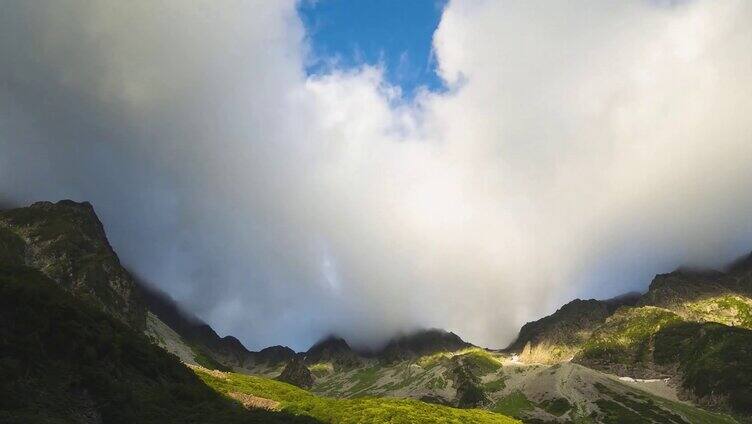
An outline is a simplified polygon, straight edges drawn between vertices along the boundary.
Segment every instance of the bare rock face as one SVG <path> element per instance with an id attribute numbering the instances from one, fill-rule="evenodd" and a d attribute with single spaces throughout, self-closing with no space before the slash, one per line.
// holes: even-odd
<path id="1" fill-rule="evenodd" d="M 303 360 L 298 357 L 294 357 L 287 365 L 276 379 L 305 389 L 310 388 L 314 383 L 314 379 L 310 371 L 305 364 Z"/>
<path id="2" fill-rule="evenodd" d="M 107 312 L 137 329 L 144 329 L 146 325 L 146 310 L 133 278 L 122 265 L 107 239 L 104 229 L 91 204 L 87 202 L 79 203 L 67 199 L 56 203 L 38 202 L 28 207 L 8 210 L 0 212 L 0 251 L 0 259 L 11 265 L 22 265 L 37 269 L 78 297 L 86 299 L 98 305 Z"/>

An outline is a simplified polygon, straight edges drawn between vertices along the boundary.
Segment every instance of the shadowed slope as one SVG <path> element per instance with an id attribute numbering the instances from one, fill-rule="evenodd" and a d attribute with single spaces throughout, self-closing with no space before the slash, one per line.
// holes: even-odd
<path id="1" fill-rule="evenodd" d="M 311 417 L 297 417 L 285 413 L 262 411 L 246 411 L 236 403 L 222 397 L 205 385 L 175 357 L 149 342 L 145 336 L 82 300 L 74 298 L 40 272 L 24 267 L 0 266 L 0 383 L 0 423 L 61 423 L 65 422 L 104 423 L 298 423 L 315 422 Z"/>

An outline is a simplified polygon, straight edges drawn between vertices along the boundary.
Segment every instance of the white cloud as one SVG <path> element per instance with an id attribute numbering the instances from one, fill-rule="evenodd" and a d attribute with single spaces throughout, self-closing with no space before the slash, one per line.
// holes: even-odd
<path id="1" fill-rule="evenodd" d="M 332 330 L 363 344 L 413 326 L 444 326 L 479 344 L 504 346 L 525 320 L 535 318 L 575 294 L 613 294 L 648 282 L 639 279 L 682 261 L 716 263 L 752 246 L 750 174 L 752 119 L 752 6 L 743 1 L 689 2 L 668 6 L 647 2 L 477 2 L 450 2 L 434 38 L 436 61 L 451 90 L 442 94 L 423 92 L 414 103 L 400 102 L 399 90 L 384 81 L 380 67 L 366 67 L 307 78 L 302 71 L 306 46 L 292 3 L 165 3 L 157 10 L 147 2 L 130 5 L 70 3 L 50 9 L 17 3 L 9 19 L 30 25 L 0 25 L 0 52 L 13 59 L 13 67 L 0 72 L 8 94 L 0 103 L 4 124 L 0 150 L 25 157 L 22 168 L 0 158 L 3 192 L 21 201 L 54 195 L 92 199 L 105 219 L 116 247 L 134 268 L 185 301 L 224 332 L 236 334 L 252 347 L 285 342 L 299 348 Z M 23 34 L 31 27 L 30 42 L 8 41 L 7 33 Z M 42 87 L 49 95 L 39 103 L 27 96 Z M 610 277 L 635 264 L 625 279 L 611 281 Z M 60 182 L 53 187 L 41 175 L 54 175 Z"/>

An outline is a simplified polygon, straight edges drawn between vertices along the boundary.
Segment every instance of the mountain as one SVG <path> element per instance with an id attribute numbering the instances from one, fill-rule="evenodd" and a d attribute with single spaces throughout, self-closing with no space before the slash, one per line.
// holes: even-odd
<path id="1" fill-rule="evenodd" d="M 245 405 L 273 409 L 278 408 L 327 423 L 348 424 L 375 423 L 424 423 L 428 424 L 449 423 L 488 424 L 520 424 L 520 421 L 499 413 L 478 409 L 462 409 L 432 404 L 408 398 L 382 397 L 362 397 L 345 399 L 319 395 L 282 382 L 243 374 L 219 372 L 202 369 L 195 369 L 196 374 L 207 384 L 218 392 L 237 400 Z"/>
<path id="2" fill-rule="evenodd" d="M 595 331 L 575 357 L 574 361 L 592 368 L 621 375 L 642 378 L 671 378 L 679 387 L 679 396 L 712 408 L 752 415 L 752 298 L 750 290 L 752 279 L 748 257 L 734 262 L 726 271 L 679 269 L 671 273 L 658 275 L 651 282 L 648 292 L 643 295 L 634 307 L 620 309 Z"/>
<path id="3" fill-rule="evenodd" d="M 89 202 L 78 203 L 64 199 L 58 203 L 38 202 L 28 207 L 9 210 L 0 212 L 0 246 L 4 252 L 0 257 L 6 264 L 25 265 L 39 270 L 62 287 L 75 295 L 89 300 L 108 313 L 137 329 L 144 329 L 146 325 L 146 308 L 133 278 L 122 265 L 108 241 L 102 225 Z"/>
<path id="4" fill-rule="evenodd" d="M 346 341 L 339 337 L 333 335 L 323 339 L 316 343 L 307 351 L 303 355 L 306 364 L 330 363 L 337 368 L 347 368 L 359 365 L 361 361 L 358 355 L 354 352 Z"/>
<path id="5" fill-rule="evenodd" d="M 221 371 L 230 370 L 272 376 L 304 386 L 314 383 L 312 375 L 302 360 L 303 355 L 279 345 L 251 353 L 233 336 L 220 337 L 209 325 L 186 313 L 166 295 L 137 280 L 121 266 L 90 203 L 63 202 L 39 202 L 29 207 L 0 212 L 0 377 L 0 422 L 7 423 L 133 423 L 249 423 L 380 422 L 397 414 L 416 422 L 442 422 L 513 423 L 518 422 L 501 414 L 477 410 L 457 410 L 413 400 L 384 399 L 349 402 L 321 398 L 282 382 Z M 330 338 L 312 347 L 307 353 L 309 360 L 327 360 L 348 370 L 361 365 L 361 359 L 343 339 Z"/>
<path id="6" fill-rule="evenodd" d="M 285 382 L 301 388 L 310 388 L 314 382 L 314 378 L 310 371 L 306 366 L 302 359 L 294 356 L 288 363 L 277 378 L 277 380 Z"/>
<path id="7" fill-rule="evenodd" d="M 683 269 L 656 276 L 645 295 L 631 294 L 608 300 L 573 300 L 553 314 L 522 326 L 518 339 L 503 351 L 493 351 L 472 345 L 453 333 L 435 328 L 398 335 L 376 351 L 357 351 L 339 336 L 326 337 L 301 354 L 281 345 L 251 352 L 236 337 L 218 335 L 209 325 L 184 310 L 170 297 L 130 274 L 119 262 L 90 203 L 63 201 L 0 212 L 0 353 L 0 422 L 319 422 L 379 422 L 395 415 L 412 417 L 412 422 L 511 422 L 509 415 L 527 422 L 618 423 L 626 422 L 683 423 L 734 423 L 750 421 L 752 400 L 752 258 L 742 258 L 722 271 Z M 305 392 L 286 383 L 308 388 Z"/>
<path id="8" fill-rule="evenodd" d="M 657 275 L 651 283 L 648 291 L 639 301 L 640 306 L 648 305 L 662 307 L 671 309 L 680 308 L 687 302 L 737 291 L 738 287 L 737 280 L 729 275 L 720 271 L 710 270 L 694 270 L 681 268 L 670 273 Z"/>
<path id="9" fill-rule="evenodd" d="M 664 381 L 648 382 L 624 381 L 618 377 L 569 362 L 553 364 L 528 364 L 513 360 L 508 353 L 490 351 L 475 346 L 458 350 L 438 352 L 397 361 L 385 361 L 375 356 L 361 358 L 360 365 L 348 368 L 337 368 L 326 362 L 307 365 L 315 378 L 310 391 L 317 395 L 336 398 L 356 399 L 374 397 L 409 398 L 461 408 L 482 408 L 518 418 L 530 423 L 548 422 L 637 423 L 645 422 L 696 423 L 736 423 L 735 419 L 725 415 L 705 411 L 680 401 L 676 396 L 676 390 Z"/>
<path id="10" fill-rule="evenodd" d="M 148 308 L 149 318 L 147 324 L 147 333 L 155 339 L 156 343 L 180 357 L 186 363 L 200 365 L 212 369 L 229 370 L 233 369 L 242 370 L 254 369 L 258 371 L 259 367 L 275 368 L 288 362 L 296 353 L 289 348 L 282 346 L 268 347 L 259 352 L 250 351 L 236 338 L 232 336 L 221 337 L 207 324 L 184 310 L 168 295 L 149 285 L 138 281 L 138 287 Z"/>
<path id="11" fill-rule="evenodd" d="M 200 364 L 212 368 L 235 369 L 250 365 L 269 364 L 276 366 L 290 359 L 290 351 L 250 352 L 233 336 L 219 337 L 210 326 L 182 310 L 169 296 L 140 281 L 125 269 L 108 241 L 102 224 L 90 203 L 63 200 L 56 203 L 39 202 L 27 207 L 8 210 L 0 212 L 0 263 L 17 266 L 22 265 L 37 269 L 75 296 L 88 301 L 137 330 L 145 331 L 161 345 L 188 363 Z M 280 357 L 273 357 L 274 352 L 280 353 Z"/>
<path id="12" fill-rule="evenodd" d="M 523 326 L 517 340 L 506 350 L 517 355 L 522 362 L 552 364 L 569 360 L 595 370 L 633 379 L 669 379 L 677 397 L 714 409 L 749 416 L 752 411 L 752 360 L 750 344 L 752 337 L 752 258 L 747 256 L 727 266 L 725 271 L 696 269 L 684 267 L 670 273 L 656 275 L 647 292 L 638 296 L 632 295 L 607 301 L 575 300 L 565 305 L 553 314 Z"/>
<path id="13" fill-rule="evenodd" d="M 75 297 L 40 272 L 29 268 L 1 265 L 0 272 L 0 415 L 1 423 L 106 423 L 110 424 L 217 423 L 336 423 L 385 422 L 395 415 L 416 423 L 452 422 L 513 424 L 519 422 L 503 415 L 479 410 L 458 410 L 410 400 L 386 399 L 367 399 L 347 401 L 319 397 L 281 382 L 197 367 L 192 370 L 182 365 L 177 358 L 151 343 L 147 337 L 102 310 L 94 303 Z"/>
<path id="14" fill-rule="evenodd" d="M 439 329 L 428 329 L 394 337 L 380 351 L 376 352 L 375 356 L 386 361 L 390 362 L 412 358 L 444 351 L 456 351 L 466 348 L 473 347 L 473 345 L 464 341 L 456 334 Z"/>
<path id="15" fill-rule="evenodd" d="M 679 389 L 678 396 L 715 409 L 735 411 L 744 414 L 752 414 L 752 333 L 749 329 L 710 322 L 688 321 L 670 310 L 651 306 L 621 309 L 595 332 L 573 361 L 601 371 L 638 378 L 667 378 L 675 382 Z"/>
<path id="16" fill-rule="evenodd" d="M 521 360 L 533 363 L 555 363 L 572 358 L 593 332 L 600 325 L 621 306 L 633 305 L 639 300 L 639 294 L 630 293 L 625 295 L 606 300 L 597 300 L 593 299 L 585 300 L 576 299 L 566 304 L 551 315 L 526 324 L 521 328 L 518 338 L 506 350 L 520 355 Z"/>
<path id="17" fill-rule="evenodd" d="M 184 361 L 188 363 L 195 363 L 212 368 L 216 367 L 230 369 L 229 365 L 212 363 L 217 361 L 214 357 L 232 358 L 234 363 L 242 364 L 248 352 L 245 348 L 237 339 L 230 337 L 222 338 L 207 324 L 181 309 L 175 301 L 166 294 L 144 283 L 139 283 L 139 287 L 150 314 L 147 324 L 147 333 L 154 337 L 157 342 L 180 357 Z M 164 323 L 168 329 L 174 332 L 177 337 L 165 330 L 157 321 Z"/>
<path id="18" fill-rule="evenodd" d="M 265 348 L 258 352 L 253 352 L 251 353 L 254 358 L 256 364 L 266 364 L 272 367 L 287 363 L 298 356 L 295 351 L 288 347 L 278 345 Z"/>
<path id="19" fill-rule="evenodd" d="M 713 271 L 695 272 L 680 269 L 671 273 L 658 275 L 654 278 L 647 293 L 638 301 L 638 306 L 654 306 L 672 310 L 686 319 L 694 321 L 709 321 L 752 329 L 752 270 L 743 265 L 749 262 L 748 257 L 743 260 L 737 260 L 729 268 L 728 272 Z"/>

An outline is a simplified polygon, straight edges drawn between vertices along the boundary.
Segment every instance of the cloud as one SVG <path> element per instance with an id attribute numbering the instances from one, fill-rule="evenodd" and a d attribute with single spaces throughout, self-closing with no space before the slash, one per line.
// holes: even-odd
<path id="1" fill-rule="evenodd" d="M 0 192 L 15 203 L 66 197 L 92 200 L 124 262 L 223 332 L 237 335 L 251 348 L 282 343 L 301 349 L 331 331 L 360 344 L 379 343 L 395 332 L 421 326 L 449 328 L 476 343 L 498 347 L 510 342 L 522 322 L 538 317 L 572 296 L 613 295 L 647 285 L 650 275 L 686 262 L 714 265 L 752 247 L 752 194 L 746 189 L 752 155 L 752 55 L 752 6 L 743 1 L 660 3 L 645 2 L 554 4 L 547 2 L 451 2 L 433 38 L 437 68 L 450 89 L 441 93 L 423 92 L 406 104 L 378 66 L 365 66 L 308 77 L 302 71 L 310 53 L 293 2 L 161 2 L 47 2 L 10 2 L 0 19 L 0 54 L 8 65 L 0 68 Z"/>

